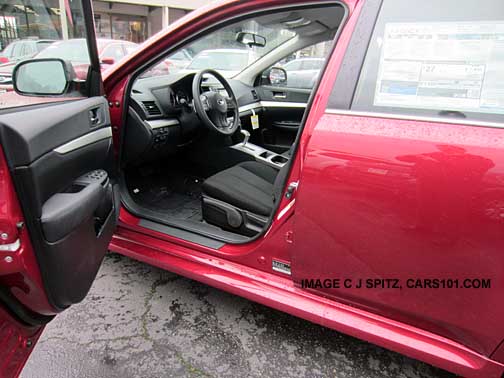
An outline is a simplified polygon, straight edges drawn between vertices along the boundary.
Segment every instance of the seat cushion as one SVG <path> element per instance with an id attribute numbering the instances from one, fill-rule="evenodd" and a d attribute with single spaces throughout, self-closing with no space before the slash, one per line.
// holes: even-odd
<path id="1" fill-rule="evenodd" d="M 278 171 L 273 168 L 261 163 L 253 161 L 241 163 L 214 175 L 205 180 L 202 186 L 203 194 L 227 203 L 243 210 L 246 210 L 256 214 L 269 216 L 273 209 L 274 199 L 273 187 Z"/>

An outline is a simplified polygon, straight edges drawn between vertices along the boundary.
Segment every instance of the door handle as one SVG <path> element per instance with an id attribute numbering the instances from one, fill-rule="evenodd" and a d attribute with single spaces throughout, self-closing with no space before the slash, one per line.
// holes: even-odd
<path id="1" fill-rule="evenodd" d="M 286 99 L 287 97 L 286 93 L 282 92 L 273 92 L 273 98 L 276 99 Z"/>
<path id="2" fill-rule="evenodd" d="M 94 108 L 89 111 L 89 117 L 91 125 L 91 126 L 95 126 L 99 124 L 100 122 L 100 117 L 99 113 L 100 109 L 98 108 Z"/>

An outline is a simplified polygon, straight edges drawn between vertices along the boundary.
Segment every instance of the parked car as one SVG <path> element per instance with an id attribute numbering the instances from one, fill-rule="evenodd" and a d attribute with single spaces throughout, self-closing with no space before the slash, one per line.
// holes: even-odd
<path id="1" fill-rule="evenodd" d="M 70 39 L 68 40 L 54 42 L 48 47 L 34 56 L 36 58 L 61 58 L 71 62 L 78 78 L 84 80 L 87 74 L 87 70 L 89 63 L 89 58 L 86 52 L 86 39 Z M 98 39 L 97 41 L 102 70 L 105 70 L 128 54 L 128 52 L 137 47 L 137 44 L 128 41 L 104 39 Z M 0 66 L 0 93 L 13 90 L 12 81 L 12 72 L 18 61 L 14 61 Z M 7 97 L 13 99 L 16 97 L 11 95 Z M 3 101 L 7 101 L 4 96 Z"/>
<path id="2" fill-rule="evenodd" d="M 46 39 L 25 39 L 21 40 L 15 41 L 6 46 L 0 53 L 0 64 L 12 62 L 16 62 L 24 59 L 32 57 L 41 51 L 54 42 L 54 40 Z"/>
<path id="3" fill-rule="evenodd" d="M 202 51 L 196 55 L 190 63 L 186 66 L 186 70 L 191 71 L 197 71 L 202 69 L 205 67 L 212 67 L 227 78 L 231 78 L 241 71 L 247 66 L 253 62 L 256 58 L 253 53 L 245 49 L 211 49 Z"/>
<path id="4" fill-rule="evenodd" d="M 423 361 L 465 378 L 502 378 L 504 373 L 504 111 L 502 34 L 504 29 L 502 0 L 458 1 L 419 0 L 263 1 L 226 0 L 212 3 L 185 16 L 100 75 L 102 66 L 94 59 L 86 76 L 75 81 L 69 64 L 56 58 L 25 60 L 17 65 L 15 81 L 18 97 L 26 102 L 1 107 L 0 120 L 0 363 L 4 377 L 17 377 L 47 323 L 86 297 L 108 249 Z M 268 77 L 275 64 L 306 46 L 335 39 L 314 90 L 287 87 L 281 70 Z M 142 77 L 143 73 L 181 49 L 191 50 L 204 37 L 209 49 L 180 72 Z M 90 5 L 79 15 L 76 0 L 72 1 L 73 29 L 94 36 Z M 88 49 L 75 47 L 79 60 L 85 62 Z M 243 43 L 243 52 L 228 49 Z M 253 63 L 246 55 L 251 50 L 255 55 Z M 44 0 L 31 0 L 32 7 Z"/>
<path id="5" fill-rule="evenodd" d="M 25 59 L 28 59 L 33 57 L 54 42 L 54 40 L 40 39 L 42 40 L 34 39 L 28 39 L 26 40 L 21 40 L 10 43 L 0 54 L 0 93 L 10 90 L 12 90 L 12 83 L 11 76 L 13 67 L 19 62 Z"/>
<path id="6" fill-rule="evenodd" d="M 156 65 L 147 71 L 142 74 L 143 78 L 176 73 L 187 66 L 191 60 L 186 60 L 189 55 L 184 49 L 175 53 L 174 55 L 164 59 Z"/>
<path id="7" fill-rule="evenodd" d="M 191 63 L 192 59 L 192 55 L 186 49 L 182 49 L 171 55 L 165 61 L 169 68 L 170 73 L 174 73 L 186 67 Z"/>
<path id="8" fill-rule="evenodd" d="M 285 85 L 289 87 L 300 88 L 313 88 L 321 70 L 325 62 L 325 59 L 319 58 L 298 58 L 300 59 L 295 59 L 288 62 L 282 66 L 287 73 L 287 81 Z"/>

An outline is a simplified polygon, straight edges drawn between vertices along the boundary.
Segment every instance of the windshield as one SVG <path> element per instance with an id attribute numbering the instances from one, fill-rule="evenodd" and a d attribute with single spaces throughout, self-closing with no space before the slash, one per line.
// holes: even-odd
<path id="1" fill-rule="evenodd" d="M 87 45 L 85 39 L 76 39 L 74 40 L 69 40 L 61 42 L 57 42 L 49 46 L 37 55 L 37 58 L 58 58 L 69 61 L 75 63 L 89 63 L 89 58 L 87 50 Z"/>
<path id="2" fill-rule="evenodd" d="M 160 63 L 143 74 L 141 78 L 175 73 L 182 70 L 189 71 L 194 71 L 211 68 L 221 72 L 225 77 L 232 77 L 237 74 L 274 49 L 296 36 L 296 32 L 289 30 L 283 23 L 267 23 L 260 19 L 232 24 L 209 34 L 167 57 Z M 249 46 L 237 41 L 237 35 L 241 32 L 248 32 L 265 38 L 266 42 L 264 46 Z"/>
<path id="3" fill-rule="evenodd" d="M 249 53 L 245 50 L 239 50 L 236 52 L 227 50 L 229 51 L 204 51 L 197 55 L 188 67 L 190 69 L 203 69 L 210 67 L 217 70 L 234 71 L 240 71 L 247 66 L 249 58 Z"/>

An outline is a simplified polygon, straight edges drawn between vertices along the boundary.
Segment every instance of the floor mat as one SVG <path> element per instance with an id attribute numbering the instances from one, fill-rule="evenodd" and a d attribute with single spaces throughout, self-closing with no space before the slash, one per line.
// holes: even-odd
<path id="1" fill-rule="evenodd" d="M 146 208 L 163 214 L 171 218 L 198 221 L 202 221 L 201 196 L 201 185 L 203 181 L 201 178 L 180 173 L 171 173 L 160 175 L 150 175 L 143 177 L 139 175 L 128 184 L 131 195 L 136 203 Z"/>

